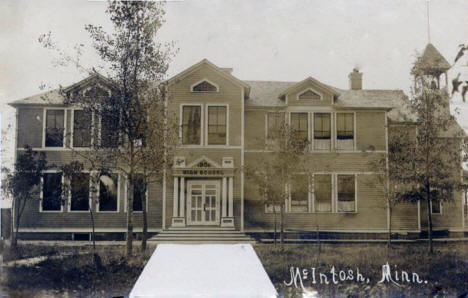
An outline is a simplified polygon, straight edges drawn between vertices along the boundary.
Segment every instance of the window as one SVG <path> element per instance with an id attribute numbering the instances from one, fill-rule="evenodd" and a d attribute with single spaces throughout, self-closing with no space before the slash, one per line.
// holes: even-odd
<path id="1" fill-rule="evenodd" d="M 225 145 L 227 142 L 226 132 L 227 130 L 227 108 L 224 106 L 208 106 L 208 145 Z"/>
<path id="2" fill-rule="evenodd" d="M 314 113 L 314 150 L 330 150 L 331 144 L 331 113 Z"/>
<path id="3" fill-rule="evenodd" d="M 83 110 L 73 110 L 73 147 L 89 147 L 91 144 L 91 125 L 92 121 L 90 113 Z"/>
<path id="4" fill-rule="evenodd" d="M 145 202 L 147 188 L 143 175 L 139 175 L 137 174 L 135 178 L 134 192 L 133 205 L 133 211 L 143 211 L 143 206 L 144 206 L 143 202 Z"/>
<path id="5" fill-rule="evenodd" d="M 332 174 L 314 174 L 314 200 L 315 212 L 332 212 Z"/>
<path id="6" fill-rule="evenodd" d="M 79 173 L 73 175 L 70 182 L 70 211 L 88 211 L 90 206 L 89 205 L 89 193 L 90 173 Z"/>
<path id="7" fill-rule="evenodd" d="M 293 182 L 290 188 L 290 212 L 309 212 L 309 182 L 308 175 L 299 174 L 294 176 Z"/>
<path id="8" fill-rule="evenodd" d="M 217 92 L 218 90 L 217 86 L 205 80 L 193 86 L 192 89 L 193 92 Z"/>
<path id="9" fill-rule="evenodd" d="M 355 175 L 337 175 L 337 212 L 355 212 Z"/>
<path id="10" fill-rule="evenodd" d="M 354 150 L 354 113 L 336 113 L 337 117 L 336 121 L 337 125 L 336 132 L 337 130 L 337 149 L 341 149 Z"/>
<path id="11" fill-rule="evenodd" d="M 321 96 L 313 91 L 309 89 L 303 92 L 298 95 L 298 99 L 303 100 L 321 100 Z"/>
<path id="12" fill-rule="evenodd" d="M 298 139 L 306 141 L 308 140 L 308 113 L 291 113 L 290 116 L 291 126 L 295 133 L 298 138 Z"/>
<path id="13" fill-rule="evenodd" d="M 185 145 L 201 145 L 201 106 L 183 106 L 182 114 L 182 143 Z"/>
<path id="14" fill-rule="evenodd" d="M 430 204 L 431 208 L 431 213 L 434 214 L 441 214 L 442 212 L 442 205 L 440 201 L 434 201 L 436 200 L 430 202 L 432 203 Z"/>
<path id="15" fill-rule="evenodd" d="M 100 137 L 101 141 L 101 146 L 107 148 L 118 147 L 119 143 L 119 121 L 120 113 L 117 111 L 112 111 L 103 111 L 101 115 Z"/>
<path id="16" fill-rule="evenodd" d="M 64 145 L 65 110 L 46 110 L 46 116 L 45 147 L 63 147 Z"/>
<path id="17" fill-rule="evenodd" d="M 42 185 L 42 196 L 41 205 L 42 211 L 62 211 L 62 175 L 59 173 L 44 173 L 42 179 L 43 184 Z"/>
<path id="18" fill-rule="evenodd" d="M 279 135 L 281 127 L 284 125 L 284 112 L 268 112 L 267 117 L 267 128 L 268 126 L 267 134 L 267 138 L 275 138 Z"/>
<path id="19" fill-rule="evenodd" d="M 105 174 L 100 176 L 99 182 L 98 211 L 118 211 L 118 194 L 119 180 L 117 174 Z"/>

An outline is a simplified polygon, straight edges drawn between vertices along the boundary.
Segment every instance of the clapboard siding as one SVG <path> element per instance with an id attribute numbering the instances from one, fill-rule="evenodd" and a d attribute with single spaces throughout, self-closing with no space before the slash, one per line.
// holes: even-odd
<path id="1" fill-rule="evenodd" d="M 17 146 L 18 148 L 22 148 L 26 145 L 33 147 L 42 147 L 43 123 L 43 108 L 17 108 L 17 115 L 18 119 L 17 123 L 18 127 Z"/>
<path id="2" fill-rule="evenodd" d="M 358 150 L 377 150 L 382 151 L 386 150 L 386 137 L 385 116 L 385 112 L 371 111 L 373 112 L 356 112 L 356 142 Z"/>

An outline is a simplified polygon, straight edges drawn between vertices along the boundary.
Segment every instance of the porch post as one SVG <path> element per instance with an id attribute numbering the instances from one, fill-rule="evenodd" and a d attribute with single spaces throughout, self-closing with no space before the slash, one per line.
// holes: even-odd
<path id="1" fill-rule="evenodd" d="M 224 177 L 222 179 L 222 217 L 226 217 L 227 215 L 227 179 L 228 178 Z"/>
<path id="2" fill-rule="evenodd" d="M 183 177 L 181 177 L 180 188 L 180 204 L 179 208 L 180 212 L 180 217 L 184 217 L 186 215 L 184 214 L 185 208 L 185 178 Z"/>
<path id="3" fill-rule="evenodd" d="M 233 177 L 229 177 L 229 204 L 228 217 L 233 217 Z"/>
<path id="4" fill-rule="evenodd" d="M 174 177 L 174 183 L 173 200 L 173 217 L 178 217 L 178 177 Z"/>

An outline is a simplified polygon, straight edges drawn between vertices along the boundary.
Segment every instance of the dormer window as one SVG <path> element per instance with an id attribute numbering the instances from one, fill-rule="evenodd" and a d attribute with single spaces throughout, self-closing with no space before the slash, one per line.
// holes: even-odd
<path id="1" fill-rule="evenodd" d="M 321 100 L 322 98 L 322 96 L 311 89 L 308 89 L 298 94 L 297 99 L 300 100 Z"/>
<path id="2" fill-rule="evenodd" d="M 203 81 L 197 83 L 193 85 L 192 86 L 191 91 L 194 92 L 218 92 L 218 86 L 215 84 L 207 80 L 203 80 Z"/>

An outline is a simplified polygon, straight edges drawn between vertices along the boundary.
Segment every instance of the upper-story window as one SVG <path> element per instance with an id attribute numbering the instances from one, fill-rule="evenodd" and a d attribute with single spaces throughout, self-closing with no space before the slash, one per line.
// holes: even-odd
<path id="1" fill-rule="evenodd" d="M 55 109 L 47 109 L 46 112 L 45 137 L 45 147 L 64 147 L 65 125 L 65 110 Z"/>
<path id="2" fill-rule="evenodd" d="M 218 91 L 218 87 L 213 83 L 210 82 L 206 80 L 204 80 L 192 86 L 192 92 L 216 92 Z"/>
<path id="3" fill-rule="evenodd" d="M 298 138 L 301 140 L 307 141 L 308 139 L 308 113 L 292 113 L 290 114 L 290 118 L 291 128 L 293 129 L 296 136 Z"/>
<path id="4" fill-rule="evenodd" d="M 100 138 L 101 146 L 109 148 L 118 146 L 120 137 L 119 130 L 120 113 L 117 111 L 106 110 L 106 111 L 101 112 L 100 118 Z"/>
<path id="5" fill-rule="evenodd" d="M 282 126 L 284 125 L 285 117 L 285 116 L 284 112 L 268 112 L 267 117 L 267 138 L 274 138 L 278 137 Z"/>
<path id="6" fill-rule="evenodd" d="M 321 100 L 321 95 L 320 95 L 312 90 L 310 89 L 303 91 L 302 93 L 298 94 L 297 98 L 300 100 Z"/>
<path id="7" fill-rule="evenodd" d="M 182 131 L 182 144 L 187 145 L 201 145 L 201 106 L 182 106 L 182 123 L 181 127 Z"/>
<path id="8" fill-rule="evenodd" d="M 62 211 L 62 173 L 44 173 L 42 177 L 41 207 L 41 211 Z"/>
<path id="9" fill-rule="evenodd" d="M 87 147 L 91 146 L 91 134 L 92 120 L 91 113 L 83 110 L 73 110 L 73 147 Z"/>
<path id="10" fill-rule="evenodd" d="M 227 142 L 227 106 L 208 106 L 208 145 L 225 145 Z"/>
<path id="11" fill-rule="evenodd" d="M 314 113 L 314 150 L 330 150 L 331 144 L 331 113 Z"/>
<path id="12" fill-rule="evenodd" d="M 353 150 L 354 148 L 354 113 L 336 113 L 336 149 Z"/>

